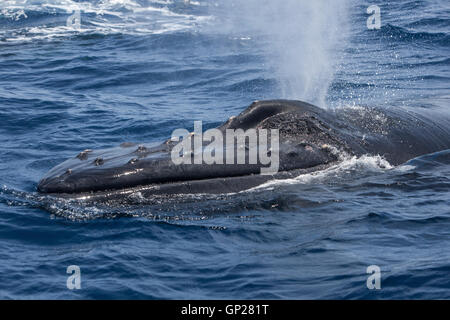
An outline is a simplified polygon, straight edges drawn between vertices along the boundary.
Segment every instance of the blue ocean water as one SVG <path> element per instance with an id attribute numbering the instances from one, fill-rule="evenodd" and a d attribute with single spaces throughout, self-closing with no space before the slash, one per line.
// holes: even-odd
<path id="1" fill-rule="evenodd" d="M 380 157 L 349 158 L 337 167 L 236 195 L 187 197 L 163 203 L 137 203 L 118 206 L 63 201 L 36 193 L 37 181 L 53 166 L 87 148 L 107 148 L 126 142 L 154 142 L 166 139 L 175 128 L 191 128 L 197 119 L 212 127 L 241 111 L 253 101 L 271 98 L 291 98 L 309 101 L 325 108 L 370 106 L 450 109 L 450 5 L 448 0 L 398 1 L 287 1 L 67 0 L 7 0 L 0 3 L 0 298 L 13 299 L 145 298 L 166 299 L 337 299 L 450 299 L 450 149 L 417 158 L 395 168 Z M 381 268 L 381 290 L 368 290 L 366 268 L 374 264 Z M 69 290 L 66 285 L 69 265 L 79 265 L 81 272 L 81 290 Z M 370 4 L 380 6 L 381 29 L 369 30 L 366 24 Z M 79 11 L 80 28 L 66 20 Z"/>

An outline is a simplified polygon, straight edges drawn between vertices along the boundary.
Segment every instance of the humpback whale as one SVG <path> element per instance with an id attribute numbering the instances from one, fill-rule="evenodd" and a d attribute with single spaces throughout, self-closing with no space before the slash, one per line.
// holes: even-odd
<path id="1" fill-rule="evenodd" d="M 175 164 L 171 158 L 171 152 L 176 144 L 170 139 L 161 143 L 145 144 L 125 143 L 115 148 L 99 150 L 86 150 L 50 170 L 39 183 L 37 188 L 39 192 L 72 198 L 92 198 L 106 196 L 123 195 L 138 191 L 144 198 L 157 195 L 192 194 L 204 193 L 211 194 L 232 193 L 242 191 L 260 185 L 272 179 L 282 179 L 291 178 L 304 173 L 325 169 L 342 161 L 342 156 L 380 155 L 393 165 L 398 165 L 418 156 L 443 150 L 450 148 L 450 118 L 444 113 L 437 116 L 425 108 L 420 112 L 396 108 L 385 109 L 356 107 L 340 108 L 329 110 L 320 108 L 304 102 L 288 100 L 255 101 L 238 116 L 232 117 L 216 129 L 224 132 L 228 129 L 279 129 L 279 171 L 269 175 L 259 174 L 262 165 L 258 163 L 254 164 Z M 249 148 L 247 144 L 244 149 L 249 153 Z"/>

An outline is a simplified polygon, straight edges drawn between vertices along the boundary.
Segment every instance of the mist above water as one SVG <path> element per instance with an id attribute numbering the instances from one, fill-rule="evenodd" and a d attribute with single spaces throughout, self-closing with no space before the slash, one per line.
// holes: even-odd
<path id="1" fill-rule="evenodd" d="M 263 38 L 267 41 L 262 42 L 267 60 L 266 68 L 274 72 L 279 84 L 279 92 L 280 98 L 304 100 L 325 107 L 328 89 L 333 79 L 335 68 L 339 61 L 348 29 L 347 16 L 349 0 L 318 0 L 314 1 L 306 0 L 245 0 L 223 4 L 225 18 L 225 23 L 220 25 L 223 31 Z"/>

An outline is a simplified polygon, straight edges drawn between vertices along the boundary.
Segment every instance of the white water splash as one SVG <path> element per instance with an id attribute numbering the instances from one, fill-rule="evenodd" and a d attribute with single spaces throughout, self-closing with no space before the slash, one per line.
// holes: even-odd
<path id="1" fill-rule="evenodd" d="M 312 172 L 313 173 L 302 174 L 294 178 L 288 179 L 275 179 L 243 192 L 254 191 L 262 189 L 272 189 L 283 185 L 302 184 L 320 183 L 332 180 L 349 173 L 357 171 L 362 172 L 381 172 L 395 168 L 389 162 L 379 155 L 375 156 L 364 155 L 360 157 L 352 156 L 345 156 L 344 160 L 336 165 L 330 167 L 324 170 Z"/>

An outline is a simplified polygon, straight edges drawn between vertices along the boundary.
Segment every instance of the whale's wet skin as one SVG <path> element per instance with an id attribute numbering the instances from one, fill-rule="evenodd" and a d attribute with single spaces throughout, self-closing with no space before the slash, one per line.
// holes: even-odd
<path id="1" fill-rule="evenodd" d="M 280 142 L 277 147 L 279 161 L 278 172 L 268 175 L 259 175 L 260 164 L 215 163 L 181 164 L 174 163 L 171 153 L 174 147 L 174 141 L 168 140 L 160 144 L 149 145 L 126 143 L 117 148 L 96 151 L 92 150 L 83 151 L 73 158 L 55 167 L 39 182 L 38 191 L 45 193 L 63 193 L 66 197 L 101 200 L 117 199 L 121 197 L 128 197 L 138 192 L 147 199 L 154 195 L 187 194 L 223 194 L 242 191 L 274 179 L 287 179 L 311 172 L 325 169 L 340 162 L 347 156 L 379 155 L 393 165 L 399 165 L 417 156 L 444 150 L 450 149 L 450 122 L 445 114 L 429 115 L 425 116 L 403 110 L 388 111 L 370 108 L 353 108 L 328 111 L 300 101 L 276 100 L 255 102 L 237 117 L 233 117 L 218 128 L 222 132 L 231 129 L 278 129 Z M 251 151 L 249 139 L 243 141 L 246 152 L 246 159 Z"/>

